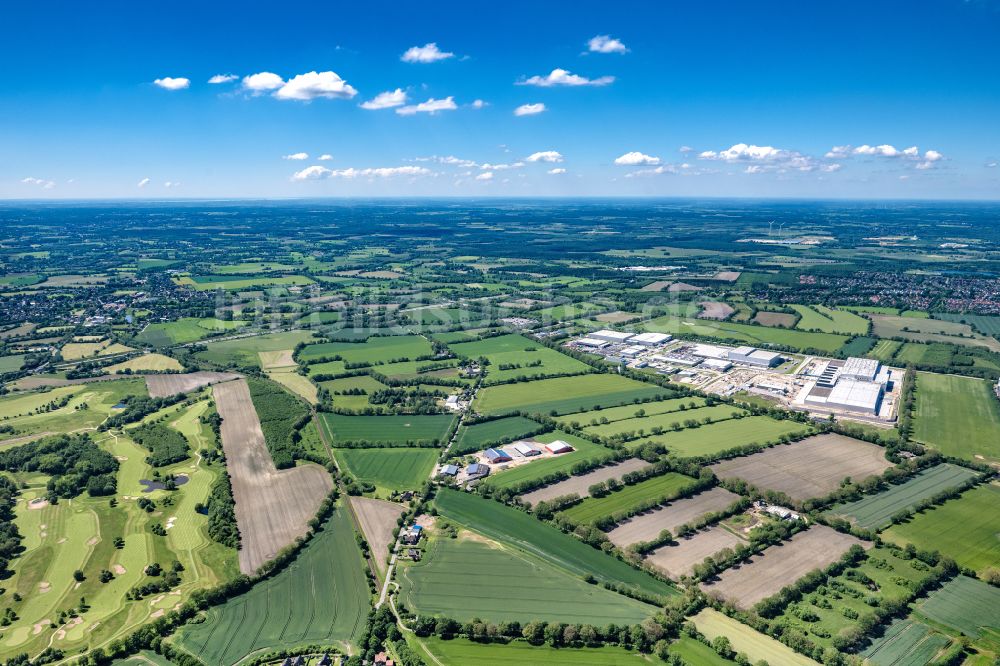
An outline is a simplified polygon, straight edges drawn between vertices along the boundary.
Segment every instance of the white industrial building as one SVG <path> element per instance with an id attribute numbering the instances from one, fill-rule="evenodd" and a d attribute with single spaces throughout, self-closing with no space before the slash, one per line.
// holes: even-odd
<path id="1" fill-rule="evenodd" d="M 650 347 L 661 345 L 669 342 L 673 337 L 669 334 L 648 332 L 635 335 L 628 339 L 629 344 Z"/>
<path id="2" fill-rule="evenodd" d="M 582 338 L 576 341 L 576 344 L 580 346 L 597 349 L 602 349 L 610 345 L 610 342 L 602 339 L 598 339 L 591 337 L 585 337 L 587 338 Z"/>
<path id="3" fill-rule="evenodd" d="M 781 364 L 783 358 L 779 353 L 762 350 L 748 346 L 742 346 L 728 351 L 726 358 L 736 363 L 740 363 L 760 367 L 774 367 Z"/>
<path id="4" fill-rule="evenodd" d="M 632 345 L 622 349 L 620 352 L 620 356 L 627 358 L 633 358 L 643 353 L 647 348 L 640 346 L 636 345 Z"/>
<path id="5" fill-rule="evenodd" d="M 805 402 L 822 407 L 869 415 L 877 415 L 880 409 L 884 390 L 883 384 L 874 382 L 849 378 L 839 378 L 834 386 L 829 388 L 816 385 L 805 397 Z"/>
<path id="6" fill-rule="evenodd" d="M 733 363 L 730 361 L 725 359 L 707 358 L 701 363 L 700 367 L 718 371 L 721 372 L 725 372 L 729 370 L 733 367 Z"/>
<path id="7" fill-rule="evenodd" d="M 723 359 L 728 358 L 730 351 L 728 348 L 706 344 L 697 344 L 689 351 L 692 355 L 704 358 L 710 358 Z"/>
<path id="8" fill-rule="evenodd" d="M 634 335 L 631 333 L 614 331 L 606 329 L 603 329 L 589 334 L 588 338 L 606 341 L 610 343 L 623 343 Z"/>
<path id="9" fill-rule="evenodd" d="M 869 382 L 873 382 L 878 374 L 880 369 L 880 362 L 875 359 L 871 359 L 855 357 L 849 357 L 840 370 L 840 377 L 843 378 L 861 380 Z"/>

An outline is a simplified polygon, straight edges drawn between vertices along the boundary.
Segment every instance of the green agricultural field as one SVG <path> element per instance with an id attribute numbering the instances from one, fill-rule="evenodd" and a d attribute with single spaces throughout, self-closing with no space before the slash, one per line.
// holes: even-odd
<path id="1" fill-rule="evenodd" d="M 840 349 L 847 340 L 847 336 L 830 333 L 821 333 L 726 322 L 667 316 L 645 322 L 642 328 L 647 331 L 669 333 L 676 335 L 692 335 L 723 339 L 758 346 L 765 346 L 771 344 L 787 346 L 801 350 L 814 349 L 832 353 Z"/>
<path id="2" fill-rule="evenodd" d="M 801 316 L 795 328 L 807 331 L 814 330 L 829 333 L 839 333 L 851 335 L 865 335 L 869 329 L 869 322 L 866 318 L 845 310 L 832 309 L 821 305 L 808 306 L 804 305 L 790 305 Z"/>
<path id="3" fill-rule="evenodd" d="M 922 471 L 914 477 L 881 493 L 866 496 L 856 501 L 833 506 L 828 512 L 848 519 L 860 527 L 867 529 L 880 529 L 890 524 L 894 515 L 918 504 L 922 501 L 939 493 L 958 486 L 977 476 L 976 472 L 960 466 L 944 463 Z"/>
<path id="4" fill-rule="evenodd" d="M 935 313 L 933 318 L 953 322 L 964 323 L 969 325 L 981 334 L 995 337 L 1000 336 L 1000 316 L 948 313 Z"/>
<path id="5" fill-rule="evenodd" d="M 880 315 L 873 315 L 873 334 L 879 337 L 886 338 L 900 337 L 915 342 L 939 343 L 983 347 L 996 351 L 1000 350 L 1000 341 L 993 338 L 976 333 L 970 325 L 951 320 L 909 317 L 905 315 L 899 317 Z"/>
<path id="6" fill-rule="evenodd" d="M 981 379 L 921 372 L 917 374 L 915 414 L 913 428 L 915 440 L 938 449 L 944 454 L 973 460 L 985 458 L 994 461 L 1000 461 L 1000 402 L 993 393 L 990 383 Z"/>
<path id="7" fill-rule="evenodd" d="M 735 666 L 736 662 L 732 661 L 721 656 L 706 644 L 694 638 L 687 636 L 683 636 L 671 644 L 669 648 L 669 654 L 679 656 L 685 664 L 701 666 Z"/>
<path id="8" fill-rule="evenodd" d="M 638 623 L 656 612 L 656 608 L 592 584 L 563 571 L 550 563 L 520 552 L 472 539 L 434 538 L 425 550 L 423 561 L 399 568 L 399 580 L 404 604 L 418 613 L 449 617 L 462 622 L 477 618 L 492 622 L 540 620 L 545 621 L 603 625 L 609 622 L 620 624 Z"/>
<path id="9" fill-rule="evenodd" d="M 295 348 L 297 344 L 313 340 L 311 332 L 303 330 L 291 331 L 206 343 L 206 350 L 196 354 L 197 358 L 203 360 L 224 365 L 231 363 L 247 366 L 260 367 L 260 352 L 288 350 Z"/>
<path id="10" fill-rule="evenodd" d="M 337 408 L 349 410 L 363 410 L 374 406 L 369 402 L 369 395 L 381 390 L 388 388 L 388 386 L 368 375 L 358 375 L 323 381 L 318 384 L 330 392 L 333 406 Z M 351 394 L 347 392 L 359 390 L 365 392 L 361 394 Z M 309 366 L 314 368 L 319 366 Z"/>
<path id="11" fill-rule="evenodd" d="M 933 573 L 929 566 L 917 559 L 905 559 L 888 548 L 877 547 L 868 551 L 866 559 L 850 569 L 850 576 L 845 572 L 833 578 L 829 584 L 788 605 L 777 620 L 783 625 L 793 627 L 804 634 L 812 642 L 825 648 L 832 646 L 833 638 L 842 632 L 846 634 L 857 630 L 858 622 L 857 618 L 870 612 L 871 607 L 866 601 L 871 598 L 880 602 L 907 599 L 912 593 L 912 586 L 929 578 Z M 847 609 L 857 615 L 854 620 L 844 614 Z"/>
<path id="12" fill-rule="evenodd" d="M 489 363 L 484 381 L 486 385 L 505 382 L 517 377 L 540 377 L 581 374 L 592 372 L 592 368 L 586 364 L 518 334 L 510 334 L 472 342 L 453 344 L 449 346 L 455 354 L 461 357 L 475 359 L 486 357 Z"/>
<path id="13" fill-rule="evenodd" d="M 439 454 L 438 449 L 420 448 L 371 448 L 369 449 L 333 449 L 334 456 L 342 468 L 358 480 L 371 483 L 380 488 L 397 491 L 419 489 L 430 477 Z"/>
<path id="14" fill-rule="evenodd" d="M 719 422 L 748 414 L 745 410 L 726 404 L 717 405 L 660 414 L 629 418 L 609 423 L 582 427 L 584 432 L 599 437 L 612 437 L 616 435 L 630 435 L 629 440 L 649 436 L 654 428 L 660 428 L 666 431 L 674 428 L 675 424 L 678 429 L 686 422 L 693 421 L 702 424 Z M 642 409 L 641 405 L 636 409 Z"/>
<path id="15" fill-rule="evenodd" d="M 149 324 L 134 339 L 135 344 L 148 344 L 154 347 L 163 347 L 194 342 L 222 332 L 234 331 L 249 324 L 242 321 L 226 321 L 213 318 L 183 318 L 176 321 L 168 322 L 160 322 Z"/>
<path id="16" fill-rule="evenodd" d="M 112 662 L 112 666 L 172 666 L 171 662 L 161 655 L 151 651 L 144 650 L 125 659 L 122 659 Z"/>
<path id="17" fill-rule="evenodd" d="M 684 397 L 637 404 L 626 405 L 582 412 L 571 413 L 556 417 L 556 421 L 563 426 L 571 426 L 575 423 L 577 427 L 589 424 L 595 425 L 604 421 L 615 422 L 635 417 L 640 409 L 648 416 L 698 408 L 705 405 L 705 399 L 697 397 Z"/>
<path id="18" fill-rule="evenodd" d="M 22 367 L 24 362 L 24 354 L 20 355 L 16 355 L 0 357 L 0 374 L 19 371 Z"/>
<path id="19" fill-rule="evenodd" d="M 437 442 L 444 439 L 455 420 L 455 416 L 451 414 L 413 415 L 347 415 L 324 412 L 320 414 L 320 421 L 329 442 L 334 446 L 344 442 L 358 442 L 402 444 L 424 442 Z"/>
<path id="20" fill-rule="evenodd" d="M 949 638 L 921 623 L 908 618 L 894 620 L 884 631 L 861 655 L 875 666 L 900 666 L 910 664 L 930 664 L 936 655 L 952 642 Z"/>
<path id="21" fill-rule="evenodd" d="M 425 661 L 442 666 L 467 666 L 471 664 L 488 664 L 492 666 L 524 666 L 532 664 L 544 664 L 548 666 L 637 666 L 641 664 L 660 663 L 654 658 L 613 646 L 590 648 L 553 647 L 546 645 L 534 646 L 523 640 L 518 640 L 507 643 L 480 643 L 462 638 L 447 640 L 434 637 L 413 640 L 417 653 L 427 657 Z"/>
<path id="22" fill-rule="evenodd" d="M 361 635 L 369 605 L 369 592 L 363 573 L 364 564 L 354 538 L 354 533 L 345 508 L 338 508 L 323 529 L 289 566 L 270 578 L 257 584 L 249 591 L 205 612 L 205 622 L 186 625 L 176 634 L 175 644 L 210 666 L 232 666 L 253 652 L 320 643 L 352 644 Z"/>
<path id="23" fill-rule="evenodd" d="M 179 278 L 178 283 L 194 287 L 197 291 L 208 291 L 219 289 L 230 291 L 241 291 L 255 288 L 279 286 L 284 287 L 297 285 L 302 286 L 314 284 L 313 280 L 305 276 L 299 275 L 264 277 L 252 277 L 232 275 L 207 275 L 193 278 Z"/>
<path id="24" fill-rule="evenodd" d="M 299 358 L 305 362 L 321 358 L 338 356 L 347 362 L 357 364 L 375 364 L 404 359 L 411 360 L 431 355 L 433 351 L 430 342 L 421 336 L 410 335 L 390 336 L 371 337 L 363 342 L 333 342 L 307 345 L 299 354 Z"/>
<path id="25" fill-rule="evenodd" d="M 944 625 L 975 639 L 985 638 L 1000 647 L 1000 589 L 968 576 L 960 575 L 930 593 L 927 598 L 918 604 L 916 610 L 919 617 Z"/>
<path id="26" fill-rule="evenodd" d="M 706 608 L 691 618 L 698 630 L 710 640 L 722 635 L 728 638 L 734 651 L 745 653 L 751 662 L 765 661 L 771 666 L 818 666 L 816 662 L 803 655 L 797 653 L 778 641 L 743 624 L 736 620 L 710 608 Z"/>
<path id="27" fill-rule="evenodd" d="M 912 543 L 919 549 L 936 550 L 953 559 L 960 565 L 981 573 L 992 567 L 1000 567 L 1000 511 L 996 511 L 1000 503 L 1000 485 L 994 482 L 967 491 L 957 498 L 918 514 L 905 523 L 895 525 L 883 533 L 883 538 L 901 545 Z"/>
<path id="28" fill-rule="evenodd" d="M 849 356 L 864 356 L 869 354 L 880 340 L 872 337 L 859 336 L 854 338 L 843 346 L 839 351 L 842 354 Z"/>
<path id="29" fill-rule="evenodd" d="M 469 426 L 460 426 L 455 441 L 448 452 L 452 455 L 462 455 L 481 450 L 491 443 L 504 440 L 511 441 L 525 437 L 530 433 L 536 432 L 543 426 L 537 422 L 520 416 L 512 416 Z"/>
<path id="30" fill-rule="evenodd" d="M 670 395 L 668 390 L 612 374 L 594 374 L 580 376 L 562 377 L 488 387 L 479 391 L 473 407 L 482 413 L 491 414 L 519 411 L 544 414 L 577 412 L 607 406 L 619 405 L 637 400 Z"/>
<path id="31" fill-rule="evenodd" d="M 657 579 L 540 521 L 523 512 L 465 492 L 441 488 L 435 498 L 435 505 L 443 518 L 474 529 L 503 546 L 514 548 L 580 577 L 590 574 L 601 581 L 619 584 L 654 595 L 669 596 L 678 594 L 677 590 L 670 584 Z"/>
<path id="32" fill-rule="evenodd" d="M 586 524 L 592 523 L 601 518 L 613 515 L 617 513 L 630 510 L 648 500 L 660 497 L 671 499 L 694 482 L 693 478 L 674 472 L 669 472 L 661 476 L 651 478 L 635 484 L 623 486 L 620 490 L 612 492 L 601 498 L 589 497 L 561 513 L 574 522 Z"/>
<path id="33" fill-rule="evenodd" d="M 571 303 L 567 304 L 554 306 L 531 312 L 529 316 L 539 319 L 544 322 L 550 322 L 554 320 L 566 320 L 578 318 L 592 312 L 596 312 L 606 308 L 590 303 Z"/>
<path id="34" fill-rule="evenodd" d="M 879 340 L 875 346 L 866 355 L 875 358 L 885 363 L 891 362 L 902 345 L 901 342 L 890 340 Z"/>
<path id="35" fill-rule="evenodd" d="M 557 440 L 565 441 L 573 447 L 574 451 L 550 457 L 537 457 L 531 462 L 494 473 L 484 482 L 495 488 L 513 488 L 526 481 L 540 478 L 552 473 L 561 471 L 569 473 L 572 467 L 580 462 L 588 460 L 607 460 L 613 456 L 613 452 L 607 448 L 584 439 L 558 430 L 534 437 L 535 442 L 547 443 Z"/>
<path id="36" fill-rule="evenodd" d="M 636 448 L 648 442 L 662 443 L 673 453 L 683 458 L 696 457 L 705 457 L 710 458 L 716 454 L 739 446 L 760 445 L 776 441 L 783 435 L 794 436 L 810 432 L 812 426 L 791 420 L 779 420 L 766 416 L 750 416 L 744 418 L 727 420 L 677 432 L 668 432 L 658 436 L 653 436 L 631 442 L 629 447 Z"/>
<path id="37" fill-rule="evenodd" d="M 897 352 L 894 360 L 899 364 L 908 364 L 938 366 L 945 368 L 951 365 L 952 358 L 954 354 L 953 348 L 949 345 L 938 343 L 925 344 L 916 342 L 905 342 Z"/>

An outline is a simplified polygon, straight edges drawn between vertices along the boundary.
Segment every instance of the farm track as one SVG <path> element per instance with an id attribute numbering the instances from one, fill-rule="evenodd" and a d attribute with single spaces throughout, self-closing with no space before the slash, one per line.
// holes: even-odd
<path id="1" fill-rule="evenodd" d="M 233 488 L 237 521 L 240 529 L 242 544 L 239 554 L 240 570 L 248 575 L 277 555 L 279 551 L 307 532 L 308 524 L 322 500 L 333 487 L 332 479 L 325 469 L 316 465 L 306 465 L 286 470 L 277 471 L 267 448 L 245 378 L 214 385 L 213 391 L 218 411 L 222 418 L 221 437 Z"/>

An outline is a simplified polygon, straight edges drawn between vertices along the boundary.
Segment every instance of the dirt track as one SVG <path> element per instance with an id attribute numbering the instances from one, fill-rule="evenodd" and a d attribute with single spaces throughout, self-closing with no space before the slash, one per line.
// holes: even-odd
<path id="1" fill-rule="evenodd" d="M 543 487 L 522 495 L 521 499 L 530 504 L 534 504 L 540 501 L 546 501 L 565 495 L 576 494 L 583 498 L 589 496 L 588 490 L 591 485 L 613 478 L 619 479 L 627 473 L 640 470 L 647 467 L 651 464 L 638 458 L 630 458 L 615 464 L 601 467 L 582 475 L 572 477 L 548 486 Z"/>
<path id="2" fill-rule="evenodd" d="M 237 379 L 240 374 L 202 371 L 183 374 L 163 374 L 146 376 L 147 389 L 151 397 L 165 397 L 180 393 L 187 393 L 215 383 Z"/>
<path id="3" fill-rule="evenodd" d="M 236 516 L 241 535 L 242 544 L 239 554 L 240 569 L 244 573 L 251 573 L 308 530 L 307 523 L 314 515 L 320 503 L 334 486 L 328 471 L 317 465 L 309 464 L 278 472 L 267 449 L 245 378 L 214 385 L 213 392 L 217 408 L 223 419 L 221 430 L 222 442 L 233 487 Z"/>
<path id="4" fill-rule="evenodd" d="M 388 545 L 393 543 L 392 532 L 397 525 L 397 519 L 405 511 L 401 505 L 383 500 L 360 497 L 351 497 L 350 501 L 363 533 L 370 546 L 372 557 L 383 578 L 387 568 Z"/>
<path id="5" fill-rule="evenodd" d="M 728 507 L 741 497 L 718 486 L 699 494 L 672 502 L 668 505 L 631 518 L 608 533 L 608 537 L 614 544 L 624 548 L 631 544 L 654 539 L 665 529 L 675 533 L 680 526 L 691 522 L 704 514 L 720 511 Z"/>
<path id="6" fill-rule="evenodd" d="M 722 572 L 714 582 L 701 584 L 702 590 L 711 596 L 720 597 L 733 603 L 742 609 L 749 609 L 758 602 L 773 595 L 814 569 L 822 569 L 836 561 L 854 544 L 870 547 L 871 543 L 862 541 L 848 534 L 843 534 L 823 525 L 814 525 L 807 530 L 796 534 L 791 540 L 768 547 L 762 554 L 754 557 L 747 563 Z"/>

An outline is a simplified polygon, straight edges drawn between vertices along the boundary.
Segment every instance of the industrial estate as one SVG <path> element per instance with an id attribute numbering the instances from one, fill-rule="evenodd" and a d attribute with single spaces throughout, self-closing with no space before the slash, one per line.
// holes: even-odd
<path id="1" fill-rule="evenodd" d="M 1000 282 L 981 273 L 1000 270 L 996 206 L 923 213 L 911 206 L 816 210 L 804 204 L 695 204 L 409 204 L 252 206 L 220 204 L 129 204 L 109 227 L 105 210 L 91 205 L 3 208 L 0 445 L 2 527 L 0 660 L 7 664 L 353 665 L 552 664 L 986 665 L 1000 658 Z M 769 235 L 770 221 L 807 218 L 810 243 L 745 243 Z M 897 229 L 891 242 L 869 231 L 875 224 Z"/>

